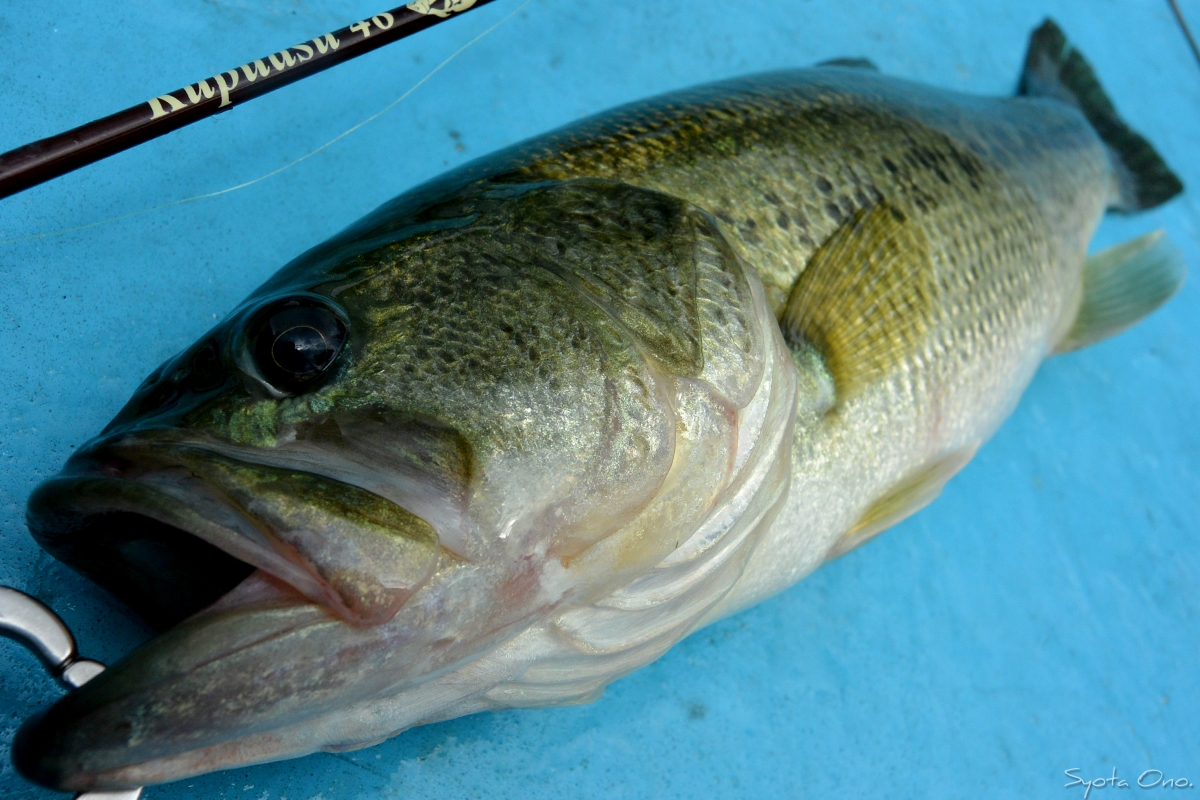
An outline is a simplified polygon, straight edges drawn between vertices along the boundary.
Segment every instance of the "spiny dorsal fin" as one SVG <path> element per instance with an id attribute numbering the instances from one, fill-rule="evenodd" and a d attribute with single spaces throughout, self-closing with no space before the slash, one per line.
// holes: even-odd
<path id="1" fill-rule="evenodd" d="M 939 495 L 946 483 L 966 465 L 979 447 L 977 442 L 947 455 L 900 482 L 871 505 L 856 524 L 835 542 L 827 555 L 827 559 L 835 558 L 862 544 L 888 528 L 902 521 L 931 503 Z"/>
<path id="2" fill-rule="evenodd" d="M 879 68 L 871 60 L 861 57 L 839 57 L 818 62 L 815 67 L 837 67 L 857 69 L 863 69 L 876 72 L 880 72 Z"/>
<path id="3" fill-rule="evenodd" d="M 1166 236 L 1164 231 L 1160 229 L 1130 241 L 1104 250 L 1088 258 L 1084 266 L 1082 303 L 1073 325 L 1055 348 L 1056 353 L 1068 352 L 1108 338 L 1131 326 L 1166 302 L 1183 284 L 1186 274 L 1186 266 L 1181 252 Z"/>
<path id="4" fill-rule="evenodd" d="M 1118 176 L 1120 199 L 1114 210 L 1135 211 L 1160 205 L 1181 192 L 1183 185 L 1150 143 L 1122 120 L 1084 57 L 1072 47 L 1059 27 L 1048 18 L 1032 35 L 1018 89 L 1018 95 L 1052 98 L 1079 108 L 1108 148 Z"/>
<path id="5" fill-rule="evenodd" d="M 840 400 L 884 374 L 921 348 L 935 308 L 937 290 L 927 237 L 902 211 L 885 201 L 848 219 L 815 253 L 792 288 L 781 322 L 786 335 L 811 343 L 826 358 Z"/>

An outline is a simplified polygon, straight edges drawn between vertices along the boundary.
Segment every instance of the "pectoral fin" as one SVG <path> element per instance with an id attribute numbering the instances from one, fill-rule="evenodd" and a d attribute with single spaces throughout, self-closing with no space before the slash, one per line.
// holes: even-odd
<path id="1" fill-rule="evenodd" d="M 922 229 L 903 211 L 887 201 L 866 210 L 861 210 L 845 222 L 814 254 L 792 288 L 780 325 L 794 343 L 798 338 L 815 346 L 828 363 L 839 401 L 893 370 L 922 349 L 937 308 L 937 283 L 927 237 Z"/>
<path id="2" fill-rule="evenodd" d="M 1186 266 L 1181 252 L 1160 229 L 1125 243 L 1104 250 L 1088 258 L 1084 268 L 1082 304 L 1073 325 L 1055 348 L 1056 353 L 1068 352 L 1108 338 L 1131 326 L 1166 302 L 1184 284 Z"/>
<path id="3" fill-rule="evenodd" d="M 978 447 L 978 442 L 951 453 L 900 482 L 872 504 L 854 526 L 838 539 L 827 555 L 827 559 L 833 559 L 851 550 L 920 510 L 936 499 L 947 482 L 972 458 Z"/>

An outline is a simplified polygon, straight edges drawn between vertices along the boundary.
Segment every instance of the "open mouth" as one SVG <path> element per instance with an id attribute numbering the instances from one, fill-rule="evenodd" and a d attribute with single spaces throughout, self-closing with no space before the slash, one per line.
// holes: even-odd
<path id="1" fill-rule="evenodd" d="M 387 625 L 412 595 L 430 581 L 441 554 L 434 528 L 402 507 L 363 489 L 322 475 L 239 460 L 201 446 L 126 437 L 96 442 L 71 459 L 62 473 L 39 486 L 28 503 L 28 522 L 35 537 L 52 554 L 116 594 L 157 626 L 171 628 L 22 726 L 14 746 L 14 764 L 27 777 L 58 790 L 123 789 L 234 765 L 313 751 L 328 731 L 307 721 L 332 713 L 327 725 L 340 725 L 336 709 L 385 689 L 412 672 L 393 651 L 397 641 L 412 631 Z"/>
<path id="2" fill-rule="evenodd" d="M 73 457 L 61 474 L 40 485 L 30 499 L 27 512 L 29 527 L 40 544 L 57 558 L 114 593 L 155 626 L 165 629 L 204 609 L 234 589 L 259 568 L 352 625 L 371 625 L 386 622 L 430 575 L 438 559 L 437 534 L 423 520 L 378 495 L 328 477 L 237 460 L 198 446 L 124 441 L 93 446 Z"/>
<path id="3" fill-rule="evenodd" d="M 39 543 L 58 559 L 111 592 L 159 630 L 165 630 L 217 601 L 251 574 L 255 568 L 179 528 L 139 512 L 121 510 L 82 512 L 68 520 L 65 508 L 57 505 L 58 495 L 70 492 L 72 487 L 62 480 L 42 485 L 32 499 L 28 513 L 29 525 Z"/>

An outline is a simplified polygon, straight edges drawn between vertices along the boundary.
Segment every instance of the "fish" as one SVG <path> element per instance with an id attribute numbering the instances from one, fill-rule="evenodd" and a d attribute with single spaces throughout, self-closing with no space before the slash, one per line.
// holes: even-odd
<path id="1" fill-rule="evenodd" d="M 1009 415 L 1043 359 L 1116 335 L 1170 299 L 1186 277 L 1182 255 L 1159 230 L 1090 256 L 1087 245 L 1105 212 L 1132 213 L 1170 201 L 1184 186 L 1148 142 L 1121 119 L 1084 58 L 1049 19 L 1033 33 L 1016 97 L 968 96 L 883 75 L 860 58 L 725 81 L 632 104 L 497 152 L 410 190 L 284 267 L 194 344 L 152 372 L 110 424 L 29 497 L 30 533 L 52 555 L 110 591 L 165 632 L 26 722 L 14 740 L 14 766 L 32 781 L 62 791 L 116 791 L 242 765 L 366 746 L 415 726 L 487 710 L 586 703 L 696 629 L 761 602 L 927 505 Z"/>

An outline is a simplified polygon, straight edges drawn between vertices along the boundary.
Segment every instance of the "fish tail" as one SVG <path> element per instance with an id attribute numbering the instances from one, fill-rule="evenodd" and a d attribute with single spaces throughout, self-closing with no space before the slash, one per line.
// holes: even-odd
<path id="1" fill-rule="evenodd" d="M 1111 207 L 1114 211 L 1131 212 L 1156 207 L 1183 191 L 1183 184 L 1150 143 L 1122 120 L 1096 77 L 1091 65 L 1067 40 L 1063 32 L 1052 19 L 1047 19 L 1032 34 L 1017 93 L 1026 96 L 1048 98 L 1071 104 L 1079 108 L 1108 148 L 1116 172 L 1119 196 Z"/>

